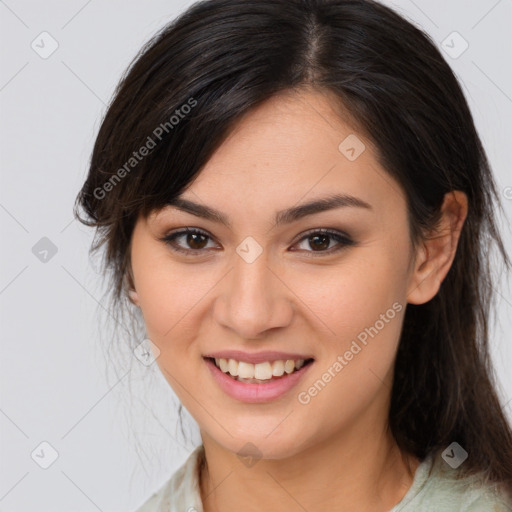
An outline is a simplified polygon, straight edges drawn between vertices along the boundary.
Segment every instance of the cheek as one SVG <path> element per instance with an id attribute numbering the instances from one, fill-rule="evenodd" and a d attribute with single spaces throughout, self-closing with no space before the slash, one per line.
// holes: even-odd
<path id="1" fill-rule="evenodd" d="M 323 396 L 317 402 L 327 404 L 335 396 L 356 407 L 358 403 L 367 402 L 378 389 L 393 365 L 400 335 L 405 307 L 405 277 L 400 269 L 400 264 L 390 251 L 378 250 L 374 247 L 360 252 L 353 261 L 348 259 L 341 265 L 322 274 L 307 274 L 298 288 L 294 289 L 314 315 L 310 316 L 315 322 L 313 329 L 319 333 L 317 350 L 320 357 L 317 372 L 309 381 L 312 386 L 319 377 L 331 391 L 319 393 Z M 329 373 L 323 378 L 324 371 Z"/>
<path id="2" fill-rule="evenodd" d="M 188 399 L 186 395 L 182 395 L 179 383 L 187 382 L 187 386 L 191 386 L 190 376 L 197 373 L 195 365 L 202 363 L 196 351 L 197 331 L 200 322 L 198 318 L 206 295 L 213 285 L 193 272 L 185 273 L 167 261 L 156 262 L 140 269 L 138 290 L 141 308 L 145 323 L 147 336 L 161 351 L 156 361 L 162 372 L 183 403 L 188 404 Z"/>
<path id="3" fill-rule="evenodd" d="M 148 243 L 141 243 L 134 246 L 132 253 L 132 268 L 140 305 L 148 332 L 161 341 L 168 339 L 178 340 L 176 334 L 178 330 L 182 332 L 183 327 L 194 315 L 194 311 L 215 283 L 213 274 L 205 266 L 201 271 L 197 266 L 191 265 L 178 264 L 172 261 L 165 248 L 156 247 Z"/>
<path id="4" fill-rule="evenodd" d="M 381 315 L 394 318 L 397 309 L 405 309 L 406 274 L 401 268 L 405 266 L 393 256 L 392 252 L 374 247 L 354 251 L 353 256 L 348 257 L 338 265 L 328 268 L 318 268 L 290 277 L 294 291 L 307 308 L 301 306 L 302 311 L 311 311 L 311 320 L 315 319 L 326 340 L 338 345 L 341 350 L 345 343 L 376 323 L 381 319 Z"/>

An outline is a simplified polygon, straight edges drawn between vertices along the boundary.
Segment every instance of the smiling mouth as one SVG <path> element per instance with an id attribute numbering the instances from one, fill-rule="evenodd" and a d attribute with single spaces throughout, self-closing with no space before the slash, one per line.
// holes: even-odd
<path id="1" fill-rule="evenodd" d="M 222 369 L 220 359 L 215 359 L 211 357 L 204 357 L 205 360 L 209 361 L 227 376 L 238 382 L 263 384 L 282 379 L 293 374 L 310 365 L 315 360 L 312 358 L 292 362 L 294 361 L 286 361 L 286 370 L 283 366 L 284 361 L 275 361 L 271 364 L 273 373 L 277 373 L 277 375 L 272 374 L 270 378 L 261 379 L 251 378 L 245 378 L 238 375 L 238 365 L 227 367 L 225 362 Z M 256 365 L 250 365 L 251 369 Z M 252 375 L 254 375 L 254 370 L 253 370 Z M 267 365 L 270 363 L 263 363 Z M 292 363 L 294 363 L 292 368 Z"/>

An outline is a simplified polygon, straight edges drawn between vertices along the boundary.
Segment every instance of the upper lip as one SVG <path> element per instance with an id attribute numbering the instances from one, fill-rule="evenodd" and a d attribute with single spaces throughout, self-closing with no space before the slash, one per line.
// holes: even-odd
<path id="1" fill-rule="evenodd" d="M 260 363 L 268 361 L 273 362 L 277 360 L 305 360 L 312 359 L 312 356 L 303 354 L 274 351 L 265 351 L 254 353 L 249 353 L 238 350 L 225 350 L 223 351 L 212 352 L 204 355 L 205 358 L 213 358 L 218 359 L 222 358 L 227 359 L 232 359 L 254 364 Z"/>

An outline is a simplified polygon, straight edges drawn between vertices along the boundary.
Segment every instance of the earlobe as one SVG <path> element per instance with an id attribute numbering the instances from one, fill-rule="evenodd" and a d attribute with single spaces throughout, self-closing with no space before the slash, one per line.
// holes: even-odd
<path id="1" fill-rule="evenodd" d="M 432 299 L 438 292 L 451 266 L 455 256 L 462 227 L 467 215 L 468 203 L 466 194 L 461 191 L 451 191 L 445 195 L 442 207 L 442 214 L 438 225 L 423 241 L 418 253 L 407 296 L 407 301 L 412 304 L 423 304 Z"/>
<path id="2" fill-rule="evenodd" d="M 134 305 L 139 306 L 139 302 L 138 295 L 135 289 L 134 280 L 131 268 L 129 265 L 127 272 L 125 276 L 125 283 L 129 299 Z"/>
<path id="3" fill-rule="evenodd" d="M 130 289 L 128 292 L 129 297 L 131 302 L 138 306 L 139 306 L 138 298 L 138 294 L 137 293 L 134 289 Z"/>
<path id="4" fill-rule="evenodd" d="M 410 286 L 407 295 L 407 302 L 413 304 L 421 304 L 428 301 L 425 297 L 429 295 L 429 290 L 425 286 L 430 284 L 427 280 L 429 276 L 432 272 L 431 265 L 432 260 L 429 257 L 429 251 L 427 243 L 425 242 L 418 248 L 412 276 L 410 282 Z"/>

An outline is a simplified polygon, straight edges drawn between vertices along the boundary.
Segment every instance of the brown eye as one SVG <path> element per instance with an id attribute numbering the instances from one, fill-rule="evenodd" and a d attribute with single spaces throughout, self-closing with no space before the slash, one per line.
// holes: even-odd
<path id="1" fill-rule="evenodd" d="M 303 238 L 299 240 L 298 244 L 307 242 L 308 247 L 304 248 L 305 252 L 314 253 L 312 256 L 320 256 L 334 253 L 346 247 L 355 245 L 355 242 L 348 236 L 340 232 L 323 229 L 317 229 L 306 234 Z M 332 240 L 338 243 L 331 247 L 331 245 Z"/>
<path id="2" fill-rule="evenodd" d="M 327 249 L 329 246 L 329 242 L 331 237 L 329 235 L 321 234 L 319 235 L 313 235 L 309 237 L 310 243 L 309 241 L 311 247 L 316 251 L 316 250 L 320 250 Z"/>
<path id="3" fill-rule="evenodd" d="M 204 248 L 205 244 L 206 235 L 194 233 L 187 233 L 185 240 L 186 240 L 186 244 L 194 250 L 199 250 Z"/>
<path id="4" fill-rule="evenodd" d="M 198 229 L 188 229 L 179 231 L 166 236 L 160 239 L 174 250 L 179 252 L 188 253 L 203 252 L 207 246 L 208 241 L 211 237 Z M 180 238 L 182 242 L 178 244 L 177 242 Z"/>

